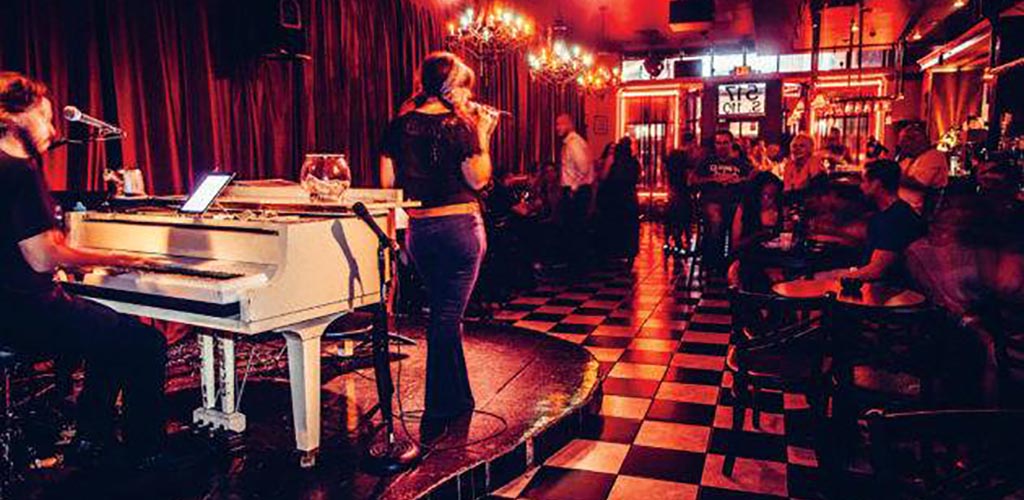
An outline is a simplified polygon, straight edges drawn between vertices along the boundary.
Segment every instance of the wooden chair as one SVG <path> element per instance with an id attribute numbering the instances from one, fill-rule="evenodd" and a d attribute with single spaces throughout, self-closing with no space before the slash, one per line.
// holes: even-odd
<path id="1" fill-rule="evenodd" d="M 758 403 L 758 392 L 768 390 L 802 393 L 806 395 L 810 407 L 816 442 L 822 429 L 826 399 L 824 379 L 825 367 L 820 315 L 797 314 L 798 309 L 806 307 L 804 303 L 770 295 L 746 292 L 732 286 L 728 291 L 733 318 L 733 344 L 727 355 L 726 366 L 733 375 L 733 430 L 742 430 L 746 408 L 751 408 L 753 426 L 759 430 L 761 412 Z M 723 465 L 723 473 L 727 476 L 732 474 L 735 456 L 727 455 Z"/>
<path id="2" fill-rule="evenodd" d="M 1024 411 L 995 409 L 956 409 L 904 412 L 889 412 L 879 409 L 872 409 L 866 413 L 869 449 L 874 475 L 875 498 L 904 499 L 963 499 L 1003 498 L 1024 494 L 1024 463 L 1019 456 L 1020 447 L 1024 442 Z"/>

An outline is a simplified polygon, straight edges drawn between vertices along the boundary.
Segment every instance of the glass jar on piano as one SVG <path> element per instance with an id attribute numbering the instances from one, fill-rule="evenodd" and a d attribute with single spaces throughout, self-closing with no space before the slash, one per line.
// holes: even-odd
<path id="1" fill-rule="evenodd" d="M 310 196 L 310 200 L 314 202 L 338 202 L 346 190 L 350 187 L 352 177 L 350 167 L 344 154 L 306 154 L 300 173 L 300 183 L 302 187 Z"/>

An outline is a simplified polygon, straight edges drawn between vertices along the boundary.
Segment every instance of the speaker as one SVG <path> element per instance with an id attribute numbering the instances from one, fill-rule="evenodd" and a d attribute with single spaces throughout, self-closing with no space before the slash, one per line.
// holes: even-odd
<path id="1" fill-rule="evenodd" d="M 694 59 L 692 60 L 675 60 L 673 68 L 673 78 L 702 77 L 702 61 L 699 59 Z"/>
<path id="2" fill-rule="evenodd" d="M 669 4 L 669 20 L 670 28 L 675 32 L 686 32 L 703 31 L 708 29 L 713 25 L 715 15 L 714 0 L 671 0 Z"/>
<path id="3" fill-rule="evenodd" d="M 230 73 L 263 57 L 285 58 L 306 57 L 306 41 L 305 20 L 303 16 L 303 5 L 306 0 L 219 0 L 213 10 L 211 43 L 216 59 L 216 69 L 221 73 Z"/>

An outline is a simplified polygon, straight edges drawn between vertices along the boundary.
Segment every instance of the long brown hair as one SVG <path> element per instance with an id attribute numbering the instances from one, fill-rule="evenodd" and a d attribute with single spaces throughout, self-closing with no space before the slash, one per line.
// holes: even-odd
<path id="1" fill-rule="evenodd" d="M 453 99 L 453 95 L 458 89 L 469 90 L 475 85 L 476 77 L 472 69 L 455 54 L 448 52 L 433 52 L 427 56 L 421 65 L 414 94 L 401 105 L 398 115 L 403 115 L 423 105 L 431 98 L 435 98 L 447 108 L 468 122 L 471 121 L 470 115 Z"/>

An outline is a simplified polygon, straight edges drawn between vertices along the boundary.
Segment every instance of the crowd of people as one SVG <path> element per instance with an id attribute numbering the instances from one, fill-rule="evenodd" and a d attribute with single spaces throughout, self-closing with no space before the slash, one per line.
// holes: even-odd
<path id="1" fill-rule="evenodd" d="M 486 199 L 492 251 L 488 259 L 499 264 L 485 267 L 484 282 L 499 287 L 522 287 L 531 285 L 538 271 L 545 269 L 579 275 L 601 262 L 617 261 L 629 263 L 636 257 L 639 247 L 640 213 L 637 191 L 641 170 L 633 140 L 628 137 L 607 145 L 601 154 L 595 157 L 589 144 L 575 129 L 573 118 L 562 114 L 556 121 L 556 132 L 562 141 L 560 161 L 544 161 L 528 176 L 518 176 L 508 172 L 500 177 Z M 499 297 L 505 290 L 497 290 Z"/>
<path id="2" fill-rule="evenodd" d="M 666 155 L 663 162 L 667 199 L 664 212 L 665 254 L 680 258 L 695 252 L 704 270 L 726 276 L 731 285 L 765 292 L 776 282 L 795 277 L 763 260 L 764 249 L 792 245 L 795 239 L 828 247 L 832 276 L 868 282 L 879 281 L 925 292 L 933 302 L 961 318 L 1002 303 L 996 318 L 1024 302 L 1024 232 L 1014 230 L 1024 214 L 1020 193 L 1021 169 L 1014 159 L 978 158 L 975 177 L 951 186 L 946 155 L 933 148 L 923 124 L 910 122 L 899 128 L 893 154 L 874 139 L 859 158 L 844 144 L 840 130 L 831 130 L 817 146 L 810 134 L 796 134 L 780 145 L 737 137 L 722 129 L 700 144 L 693 133 L 682 133 L 680 147 Z M 516 245 L 494 246 L 491 258 L 514 263 L 500 248 L 521 248 L 520 263 L 502 279 L 521 280 L 527 267 L 565 267 L 575 272 L 607 259 L 632 259 L 637 254 L 640 213 L 636 187 L 642 171 L 631 138 L 607 145 L 597 159 L 591 159 L 586 142 L 573 128 L 570 116 L 558 119 L 558 133 L 563 139 L 561 162 L 545 161 L 528 180 L 507 176 L 491 196 L 491 211 L 518 241 Z M 995 348 L 992 340 L 986 342 L 991 357 Z"/>

